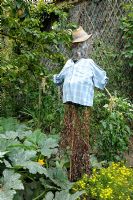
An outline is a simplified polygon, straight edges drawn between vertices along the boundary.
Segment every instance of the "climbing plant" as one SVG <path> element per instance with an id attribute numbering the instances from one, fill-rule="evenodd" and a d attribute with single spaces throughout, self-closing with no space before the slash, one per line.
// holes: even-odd
<path id="1" fill-rule="evenodd" d="M 66 57 L 60 52 L 60 46 L 64 45 L 68 48 L 70 47 L 71 35 L 70 29 L 72 29 L 74 25 L 68 22 L 67 6 L 58 6 L 54 4 L 47 4 L 43 1 L 38 1 L 38 3 L 31 3 L 31 1 L 18 0 L 14 1 L 9 0 L 9 1 L 4 0 L 1 4 L 1 12 L 2 26 L 0 34 L 1 46 L 1 66 L 0 71 L 1 75 L 2 101 L 2 106 L 1 110 L 2 115 L 17 115 L 21 119 L 26 116 L 27 118 L 36 120 L 36 126 L 40 126 L 40 121 L 45 121 L 49 123 L 52 119 L 50 115 L 52 109 L 54 110 L 58 98 L 55 94 L 54 90 L 50 76 L 52 77 L 52 69 L 50 72 L 50 67 L 47 67 L 47 61 L 51 60 L 53 67 L 55 63 L 59 67 L 64 64 Z M 47 108 L 47 114 L 46 112 L 42 114 L 43 107 Z"/>
<path id="2" fill-rule="evenodd" d="M 122 53 L 125 58 L 127 62 L 130 67 L 133 67 L 133 38 L 132 40 L 133 32 L 133 4 L 131 3 L 127 3 L 129 4 L 125 4 L 124 7 L 125 11 L 127 14 L 126 16 L 122 18 L 122 21 L 121 28 L 123 32 L 124 47 Z"/>

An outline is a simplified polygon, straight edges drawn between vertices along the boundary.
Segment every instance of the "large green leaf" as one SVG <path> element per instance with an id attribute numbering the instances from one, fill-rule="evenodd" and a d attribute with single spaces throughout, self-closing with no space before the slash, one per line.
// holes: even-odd
<path id="1" fill-rule="evenodd" d="M 16 193 L 16 191 L 14 190 L 4 190 L 0 191 L 0 200 L 13 200 L 13 198 Z"/>
<path id="2" fill-rule="evenodd" d="M 48 179 L 41 178 L 39 179 L 41 183 L 45 188 L 46 189 L 53 191 L 53 190 L 56 191 L 54 190 L 59 190 L 59 187 L 57 186 L 55 186 L 55 183 L 54 185 L 52 181 Z"/>
<path id="3" fill-rule="evenodd" d="M 12 170 L 7 169 L 3 171 L 3 177 L 1 179 L 2 187 L 2 191 L 0 193 L 0 200 L 12 200 L 14 196 L 14 194 L 17 192 L 14 190 L 23 190 L 24 188 L 24 187 L 21 180 L 20 181 L 21 175 L 17 173 L 16 173 Z"/>
<path id="4" fill-rule="evenodd" d="M 48 176 L 53 183 L 62 189 L 70 189 L 72 187 L 72 183 L 69 182 L 67 175 L 65 171 L 66 170 L 62 170 L 64 169 L 57 167 L 59 168 L 55 167 L 57 168 L 49 168 L 48 171 Z"/>
<path id="5" fill-rule="evenodd" d="M 43 200 L 77 200 L 83 193 L 84 195 L 84 191 L 79 191 L 73 194 L 70 194 L 69 190 L 62 190 L 64 191 L 56 192 L 55 194 L 55 198 L 54 195 L 52 192 L 48 192 Z"/>
<path id="6" fill-rule="evenodd" d="M 69 200 L 74 200 L 78 199 L 81 195 L 85 193 L 85 191 L 77 191 L 77 192 L 71 195 L 70 196 Z"/>
<path id="7" fill-rule="evenodd" d="M 32 131 L 31 130 L 27 130 L 19 129 L 17 130 L 19 139 L 21 140 L 31 135 L 32 135 Z"/>
<path id="8" fill-rule="evenodd" d="M 42 155 L 47 156 L 49 159 L 51 155 L 57 153 L 58 141 L 58 139 L 56 138 L 47 136 L 40 131 L 41 130 L 36 130 L 35 132 L 28 137 L 27 138 L 24 143 L 25 145 L 30 146 L 34 146 L 34 148 L 39 150 L 40 151 Z"/>
<path id="9" fill-rule="evenodd" d="M 13 165 L 20 165 L 25 162 L 30 160 L 36 157 L 36 151 L 32 150 L 27 150 L 25 151 L 24 149 L 20 148 L 15 148 L 10 150 L 12 151 L 9 153 L 9 159 L 12 161 Z"/>
<path id="10" fill-rule="evenodd" d="M 37 147 L 38 146 L 39 147 L 41 142 L 45 141 L 45 137 L 46 138 L 45 134 L 44 134 L 38 129 L 36 130 L 32 133 L 33 134 L 28 137 L 27 138 L 25 142 L 25 144 L 30 145 L 35 145 Z"/>
<path id="11" fill-rule="evenodd" d="M 68 190 L 63 190 L 65 191 L 57 192 L 56 191 L 55 198 L 52 200 L 63 200 L 61 199 L 66 200 L 76 200 L 85 192 L 83 191 L 79 191 L 74 194 L 70 194 Z"/>
<path id="12" fill-rule="evenodd" d="M 44 142 L 41 142 L 41 151 L 42 155 L 47 156 L 49 159 L 51 155 L 57 153 L 58 148 L 57 150 L 58 144 L 57 140 L 52 138 L 48 138 L 47 140 L 46 138 Z"/>
<path id="13" fill-rule="evenodd" d="M 16 131 L 7 131 L 3 134 L 0 134 L 0 138 L 10 139 L 14 139 L 18 138 L 22 140 L 23 139 L 28 136 L 32 134 L 32 131 L 31 130 L 27 130 L 26 132 L 26 130 L 22 130 L 20 129 L 19 131 L 19 129 Z"/>
<path id="14" fill-rule="evenodd" d="M 6 167 L 8 168 L 12 168 L 12 166 L 8 161 L 4 159 L 3 161 Z"/>
<path id="15" fill-rule="evenodd" d="M 0 163 L 4 162 L 2 160 L 4 159 L 1 159 L 5 157 L 3 156 L 9 152 L 7 151 L 1 152 L 0 150 Z"/>
<path id="16" fill-rule="evenodd" d="M 3 174 L 4 178 L 3 180 L 4 186 L 3 184 L 3 189 L 10 189 L 19 190 L 24 189 L 23 185 L 20 179 L 21 175 L 18 173 L 16 173 L 12 170 L 7 169 L 5 170 L 4 170 Z"/>
<path id="17" fill-rule="evenodd" d="M 45 174 L 45 176 L 48 176 L 46 168 L 42 167 L 38 162 L 30 161 L 28 161 L 23 163 L 20 165 L 24 168 L 30 169 L 29 170 L 29 172 L 33 174 L 39 173 L 40 174 Z"/>
<path id="18" fill-rule="evenodd" d="M 25 169 L 29 169 L 29 172 L 33 174 L 39 173 L 41 174 L 45 174 L 47 177 L 47 170 L 43 167 L 37 162 L 33 161 L 34 158 L 36 158 L 36 151 L 32 150 L 26 150 L 26 151 L 23 149 L 18 148 L 14 148 L 9 154 L 9 158 L 12 162 L 12 165 L 15 167 L 21 167 Z"/>
<path id="19" fill-rule="evenodd" d="M 43 200 L 53 200 L 54 198 L 54 194 L 52 192 L 48 192 Z"/>
<path id="20" fill-rule="evenodd" d="M 18 132 L 14 131 L 7 131 L 3 134 L 0 134 L 0 138 L 10 139 L 14 139 L 18 137 Z"/>
<path id="21" fill-rule="evenodd" d="M 3 158 L 6 153 L 7 155 L 8 151 L 2 152 L 0 150 L 0 158 Z"/>
<path id="22" fill-rule="evenodd" d="M 24 124 L 19 124 L 19 122 L 14 118 L 0 118 L 0 138 L 13 139 L 17 138 L 18 136 L 21 139 L 25 138 L 27 136 L 31 135 L 32 133 L 31 129 L 30 131 L 29 128 Z"/>
<path id="23" fill-rule="evenodd" d="M 8 149 L 11 145 L 15 145 L 20 144 L 20 142 L 16 140 L 11 139 L 9 140 L 4 138 L 0 138 L 0 150 L 3 151 L 7 151 Z"/>

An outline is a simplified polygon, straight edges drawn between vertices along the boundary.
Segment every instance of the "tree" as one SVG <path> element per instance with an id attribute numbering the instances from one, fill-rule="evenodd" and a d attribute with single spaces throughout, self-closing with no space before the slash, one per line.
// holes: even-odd
<path id="1" fill-rule="evenodd" d="M 51 61 L 53 65 L 53 63 L 58 63 L 58 67 L 64 63 L 65 57 L 60 51 L 59 47 L 64 44 L 68 47 L 70 43 L 71 39 L 71 34 L 69 29 L 74 25 L 68 24 L 67 19 L 68 17 L 67 12 L 64 11 L 64 7 L 53 4 L 47 4 L 41 1 L 35 4 L 31 3 L 31 1 L 17 0 L 14 1 L 10 0 L 8 1 L 4 0 L 2 1 L 1 10 L 2 26 L 0 34 L 1 46 L 1 66 L 0 70 L 1 76 L 2 95 L 3 99 L 2 104 L 2 111 L 3 115 L 17 115 L 27 107 L 31 110 L 40 109 L 39 101 L 40 95 L 40 91 L 42 79 L 51 73 L 47 67 L 46 61 Z"/>

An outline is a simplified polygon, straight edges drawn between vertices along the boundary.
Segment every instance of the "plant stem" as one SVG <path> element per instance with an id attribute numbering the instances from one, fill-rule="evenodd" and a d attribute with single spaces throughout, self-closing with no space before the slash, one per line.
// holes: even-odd
<path id="1" fill-rule="evenodd" d="M 111 99 L 112 99 L 112 96 L 107 88 L 105 87 L 106 92 L 107 92 Z"/>
<path id="2" fill-rule="evenodd" d="M 35 180 L 29 176 L 26 177 L 28 178 L 34 182 L 35 182 Z"/>
<path id="3" fill-rule="evenodd" d="M 46 192 L 44 190 L 44 192 L 40 194 L 40 195 L 33 199 L 33 200 L 37 200 L 38 199 L 42 196 L 44 196 L 42 195 Z"/>

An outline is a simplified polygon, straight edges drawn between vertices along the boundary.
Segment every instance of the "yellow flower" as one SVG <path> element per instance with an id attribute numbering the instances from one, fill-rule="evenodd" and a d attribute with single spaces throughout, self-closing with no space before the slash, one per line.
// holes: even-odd
<path id="1" fill-rule="evenodd" d="M 92 175 L 90 177 L 85 175 L 84 174 L 83 178 L 75 183 L 75 187 L 77 190 L 75 191 L 85 190 L 86 194 L 86 197 L 89 196 L 96 199 L 105 200 L 116 200 L 116 195 L 118 200 L 131 200 L 130 194 L 131 196 L 133 189 L 133 178 L 132 180 L 133 174 L 133 169 L 124 165 L 124 163 L 112 163 L 109 167 L 105 168 L 101 168 L 100 170 L 93 169 Z"/>
<path id="2" fill-rule="evenodd" d="M 46 162 L 42 159 L 38 159 L 38 163 L 41 165 L 44 165 L 45 163 Z"/>
<path id="3" fill-rule="evenodd" d="M 93 173 L 97 172 L 96 171 L 96 168 L 93 168 Z"/>
<path id="4" fill-rule="evenodd" d="M 113 192 L 111 188 L 105 188 L 107 189 L 102 189 L 101 192 L 100 197 L 104 199 L 107 199 L 111 197 L 112 193 Z"/>

